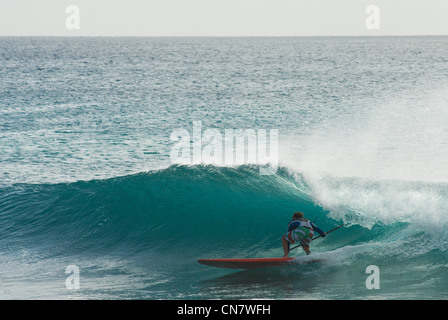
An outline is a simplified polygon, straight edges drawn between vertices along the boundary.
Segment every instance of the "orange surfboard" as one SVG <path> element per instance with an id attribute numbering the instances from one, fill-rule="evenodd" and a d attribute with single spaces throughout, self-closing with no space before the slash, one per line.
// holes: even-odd
<path id="1" fill-rule="evenodd" d="M 296 263 L 291 263 L 292 260 L 297 259 L 292 257 L 280 258 L 259 258 L 237 259 L 199 259 L 198 262 L 204 265 L 222 268 L 245 269 L 265 268 L 266 267 L 292 265 Z M 301 263 L 309 263 L 322 261 L 322 259 L 316 259 L 312 260 L 308 260 Z"/>

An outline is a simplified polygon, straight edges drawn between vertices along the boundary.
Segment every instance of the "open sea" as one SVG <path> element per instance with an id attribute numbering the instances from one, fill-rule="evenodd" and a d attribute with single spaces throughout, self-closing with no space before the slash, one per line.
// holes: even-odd
<path id="1" fill-rule="evenodd" d="M 117 37 L 0 37 L 0 299 L 281 299 L 351 300 L 356 299 L 448 299 L 448 37 L 426 37 L 159 38 Z M 204 132 L 224 134 L 230 129 L 279 134 L 277 148 L 271 149 L 270 161 L 219 162 L 216 157 L 175 164 L 172 153 L 180 143 L 172 133 L 187 132 L 197 149 L 197 124 L 200 123 L 201 151 L 214 145 Z M 324 262 L 305 264 L 305 253 L 297 249 L 289 255 L 297 258 L 292 266 L 250 270 L 219 269 L 197 264 L 199 258 L 246 258 L 283 256 L 281 239 L 294 211 L 301 211 L 325 231 L 345 223 L 344 227 L 312 242 L 310 257 L 325 258 Z M 270 174 L 260 174 L 265 169 L 272 169 Z"/>

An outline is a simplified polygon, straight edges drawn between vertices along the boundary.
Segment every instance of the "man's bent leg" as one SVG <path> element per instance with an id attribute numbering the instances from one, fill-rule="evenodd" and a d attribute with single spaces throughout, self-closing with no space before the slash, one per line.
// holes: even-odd
<path id="1" fill-rule="evenodd" d="M 285 237 L 285 234 L 282 238 L 282 244 L 284 252 L 284 256 L 282 257 L 288 257 L 289 253 L 289 249 L 288 242 Z"/>

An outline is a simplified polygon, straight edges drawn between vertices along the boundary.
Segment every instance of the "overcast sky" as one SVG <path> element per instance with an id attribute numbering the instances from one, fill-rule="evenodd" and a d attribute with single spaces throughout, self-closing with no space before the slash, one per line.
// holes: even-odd
<path id="1" fill-rule="evenodd" d="M 448 35 L 448 0 L 281 0 L 70 0 L 0 0 L 0 36 L 11 35 L 114 36 L 316 36 L 349 35 Z M 79 29 L 68 30 L 66 20 L 72 15 L 65 12 L 68 5 L 76 5 L 79 9 Z M 365 10 L 370 5 L 375 5 L 379 10 L 379 29 L 370 29 L 366 27 L 366 21 L 370 16 Z"/>

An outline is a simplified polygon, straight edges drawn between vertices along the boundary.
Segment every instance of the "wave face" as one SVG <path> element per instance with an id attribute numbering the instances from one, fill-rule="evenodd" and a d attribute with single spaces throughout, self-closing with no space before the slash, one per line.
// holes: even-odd
<path id="1" fill-rule="evenodd" d="M 251 165 L 232 168 L 201 166 L 172 166 L 165 169 L 109 179 L 57 184 L 17 185 L 1 189 L 0 197 L 2 257 L 0 261 L 5 278 L 6 290 L 12 297 L 17 287 L 12 286 L 13 280 L 20 276 L 32 298 L 33 289 L 45 284 L 49 297 L 72 296 L 72 292 L 63 288 L 64 269 L 71 264 L 79 267 L 83 289 L 75 292 L 82 297 L 107 296 L 112 287 L 114 296 L 137 298 L 162 298 L 261 297 L 267 286 L 272 288 L 269 294 L 274 298 L 302 298 L 303 291 L 284 291 L 285 287 L 300 281 L 308 284 L 320 277 L 314 284 L 322 289 L 310 294 L 316 298 L 365 297 L 372 293 L 365 286 L 365 267 L 376 264 L 382 272 L 386 295 L 400 293 L 404 299 L 412 296 L 408 289 L 416 286 L 428 296 L 445 296 L 447 236 L 445 216 L 435 214 L 441 208 L 426 208 L 425 213 L 421 211 L 428 197 L 437 198 L 442 206 L 448 201 L 445 184 L 418 184 L 390 181 L 384 184 L 356 179 L 321 178 L 319 185 L 300 173 L 281 167 L 275 176 L 259 175 L 260 166 Z M 327 259 L 323 264 L 299 265 L 288 269 L 230 273 L 226 270 L 207 268 L 196 263 L 197 258 L 254 257 L 280 256 L 282 252 L 280 239 L 294 211 L 301 210 L 322 229 L 329 230 L 345 222 L 346 226 L 312 244 L 313 255 Z M 344 294 L 337 292 L 342 286 L 348 287 Z M 423 203 L 414 203 L 408 199 L 412 196 Z M 377 206 L 379 197 L 384 205 Z M 33 273 L 43 276 L 32 278 Z M 19 262 L 26 267 L 17 268 Z M 293 254 L 303 256 L 301 251 Z"/>
<path id="2" fill-rule="evenodd" d="M 305 193 L 297 191 L 293 177 L 284 169 L 277 176 L 260 176 L 256 166 L 245 166 L 237 168 L 229 168 L 209 166 L 173 166 L 163 170 L 104 180 L 60 184 L 28 185 L 4 189 L 2 193 L 4 217 L 11 221 L 1 233 L 8 236 L 2 241 L 7 241 L 14 234 L 17 242 L 37 249 L 48 248 L 57 253 L 70 249 L 106 253 L 112 250 L 123 250 L 130 255 L 137 254 L 142 250 L 158 248 L 179 254 L 187 247 L 199 256 L 207 246 L 219 250 L 242 250 L 241 254 L 278 246 L 277 239 L 282 233 L 293 211 L 298 207 L 308 209 L 312 215 L 322 215 L 322 209 L 314 205 Z M 251 243 L 250 250 L 244 248 Z M 273 233 L 273 226 L 279 230 Z"/>

